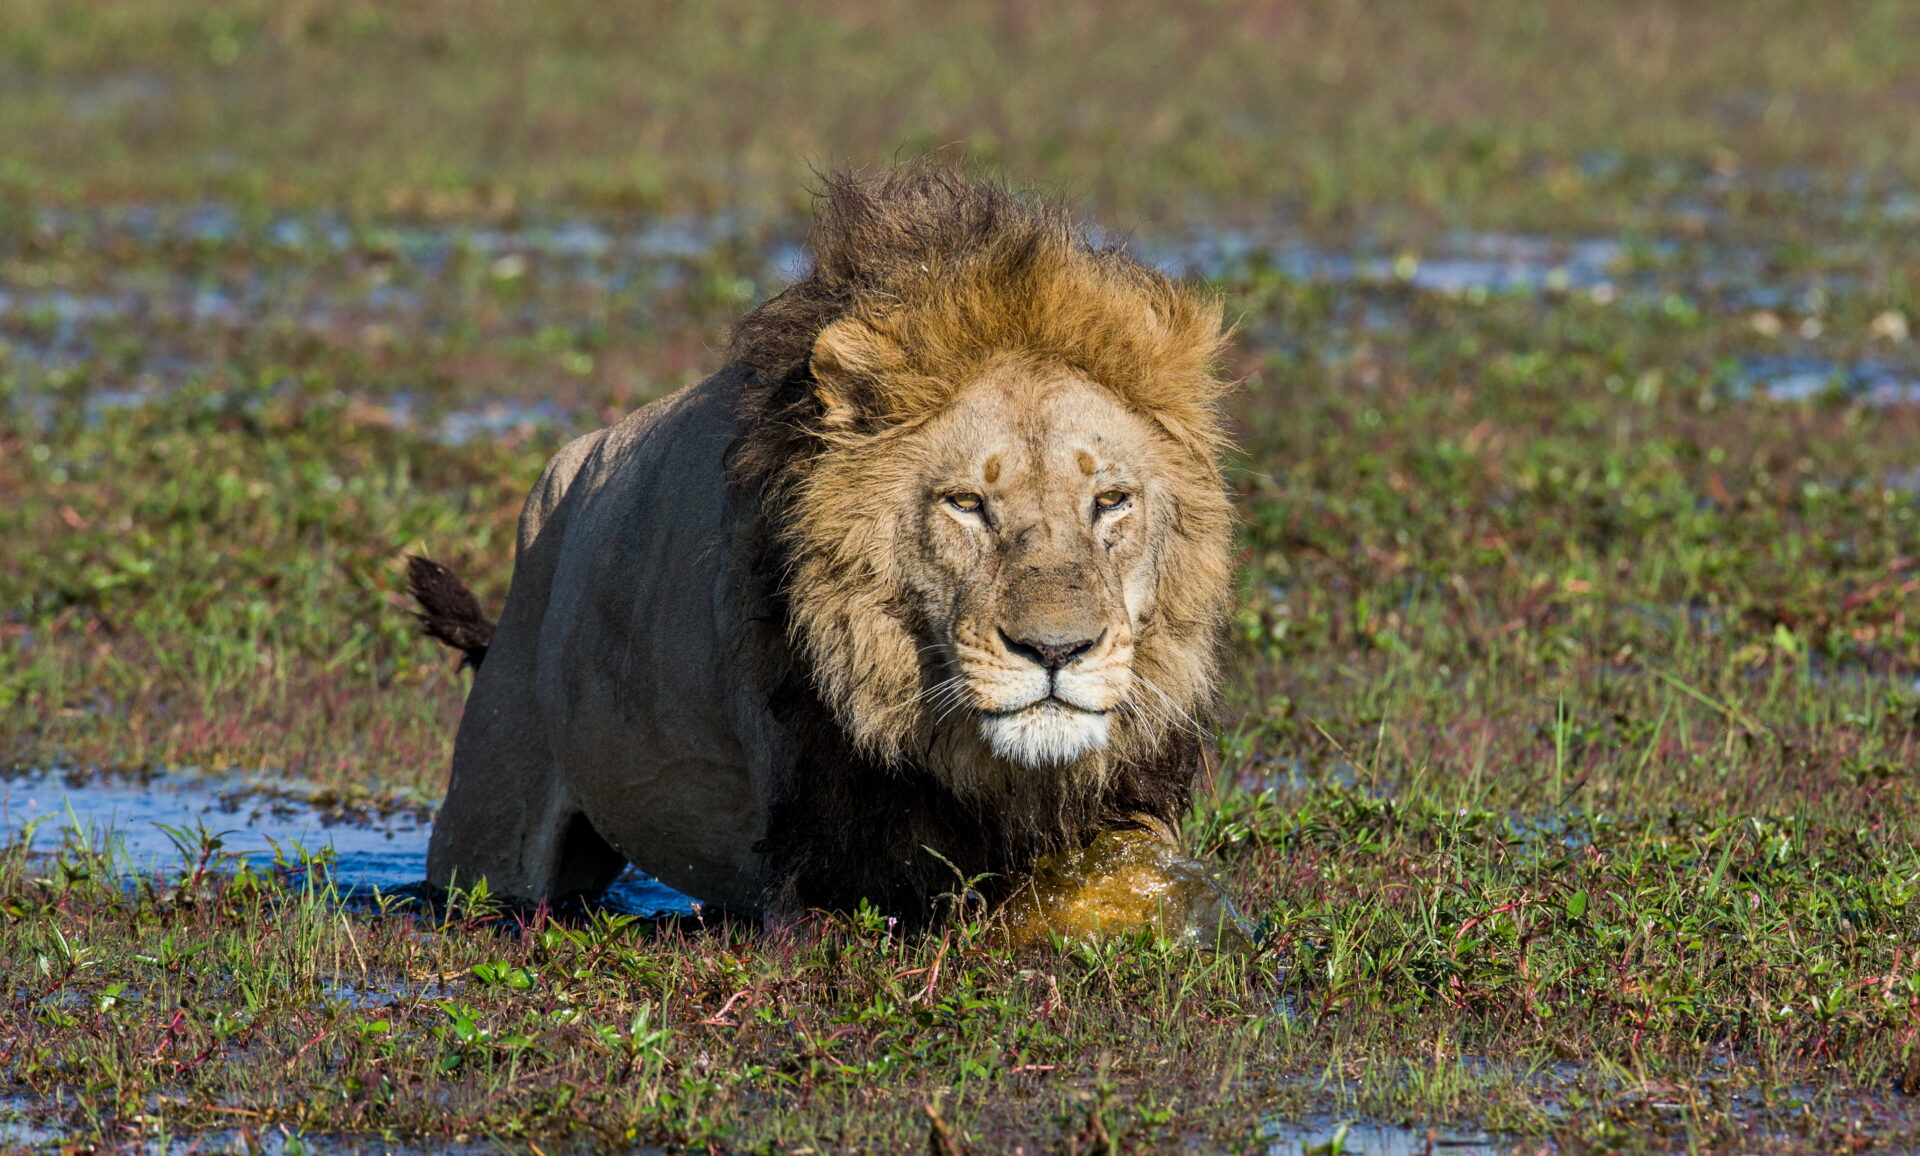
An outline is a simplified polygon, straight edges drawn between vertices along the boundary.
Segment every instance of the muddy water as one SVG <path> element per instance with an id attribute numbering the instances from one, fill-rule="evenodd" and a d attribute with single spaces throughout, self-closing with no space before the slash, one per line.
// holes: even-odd
<path id="1" fill-rule="evenodd" d="M 347 897 L 365 898 L 409 889 L 424 879 L 430 808 L 343 800 L 293 784 L 191 774 L 120 777 L 33 773 L 0 780 L 0 842 L 12 842 L 29 830 L 34 851 L 52 851 L 68 839 L 111 850 L 124 871 L 146 873 L 180 869 L 197 853 L 202 831 L 221 840 L 220 854 L 238 854 L 261 869 L 325 853 L 330 881 Z M 602 896 L 597 905 L 618 912 L 647 916 L 693 912 L 693 900 L 632 869 Z"/>

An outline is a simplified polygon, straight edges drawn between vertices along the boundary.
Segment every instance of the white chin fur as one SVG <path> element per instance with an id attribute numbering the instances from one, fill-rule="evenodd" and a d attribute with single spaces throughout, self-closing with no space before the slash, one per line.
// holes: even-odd
<path id="1" fill-rule="evenodd" d="M 1070 762 L 1105 746 L 1108 742 L 1109 716 L 1068 708 L 1048 701 L 1013 713 L 988 716 L 982 720 L 983 733 L 994 753 L 1003 759 L 1031 766 L 1039 766 Z"/>

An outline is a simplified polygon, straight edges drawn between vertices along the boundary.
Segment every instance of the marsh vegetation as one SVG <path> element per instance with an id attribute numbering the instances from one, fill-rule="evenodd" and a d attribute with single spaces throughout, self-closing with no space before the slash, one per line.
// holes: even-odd
<path id="1" fill-rule="evenodd" d="M 763 929 L 609 909 L 521 912 L 473 895 L 430 909 L 309 844 L 235 858 L 243 816 L 198 811 L 133 871 L 86 837 L 0 837 L 0 1146 L 317 1143 L 555 1151 L 626 1145 L 733 1151 L 1193 1151 L 1420 1150 L 1429 1126 L 1500 1151 L 1849 1151 L 1920 1143 L 1920 683 L 1920 144 L 1911 112 L 1920 29 L 1907 5 L 1562 5 L 1400 10 L 1228 2 L 1204 10 L 961 3 L 930 19 L 882 4 L 647 6 L 630 20 L 559 6 L 13 2 L 0 52 L 0 796 L 64 774 L 244 775 L 342 816 L 423 814 L 438 799 L 466 679 L 401 613 L 402 554 L 428 546 L 499 605 L 520 498 L 557 442 L 711 371 L 728 321 L 795 272 L 807 164 L 952 144 L 1074 194 L 1155 263 L 1214 283 L 1236 313 L 1244 564 L 1220 772 L 1187 825 L 1266 938 L 1251 958 L 1126 942 L 1005 952 L 967 922 L 911 939 L 858 912 Z"/>

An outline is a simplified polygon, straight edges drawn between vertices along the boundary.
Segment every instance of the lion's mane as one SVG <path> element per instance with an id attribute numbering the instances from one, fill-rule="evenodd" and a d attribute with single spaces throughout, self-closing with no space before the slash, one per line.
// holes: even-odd
<path id="1" fill-rule="evenodd" d="M 745 375 L 743 430 L 728 459 L 736 502 L 758 513 L 760 583 L 793 648 L 771 707 L 799 737 L 790 780 L 781 785 L 766 850 L 798 903 L 839 906 L 862 895 L 905 908 L 953 887 L 955 873 L 1005 872 L 1102 826 L 1141 815 L 1176 826 L 1205 757 L 1202 725 L 1214 711 L 1224 619 L 1231 599 L 1231 513 L 1218 468 L 1226 443 L 1220 406 L 1230 387 L 1216 368 L 1225 337 L 1219 303 L 1135 262 L 1121 247 L 1096 245 L 1063 209 L 933 165 L 914 165 L 873 177 L 834 176 L 819 198 L 808 274 L 741 320 L 731 338 L 730 359 Z M 1158 553 L 1157 601 L 1137 634 L 1134 669 L 1169 697 L 1154 725 L 1134 724 L 1093 765 L 990 792 L 960 792 L 927 766 L 934 738 L 921 695 L 930 660 L 895 584 L 891 552 L 873 536 L 889 512 L 871 507 L 914 462 L 897 447 L 900 436 L 943 409 L 994 358 L 1068 366 L 1109 389 L 1177 444 L 1178 476 L 1157 479 L 1176 498 L 1172 537 Z M 835 412 L 822 400 L 811 362 L 820 333 L 847 321 L 834 386 L 850 393 Z M 874 880 L 892 880 L 886 896 L 874 894 Z"/>

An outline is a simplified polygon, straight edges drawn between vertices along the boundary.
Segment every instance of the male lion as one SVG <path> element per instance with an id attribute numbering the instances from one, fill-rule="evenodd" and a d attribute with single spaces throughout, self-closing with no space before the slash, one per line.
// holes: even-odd
<path id="1" fill-rule="evenodd" d="M 1083 847 L 1104 831 L 1140 827 L 1170 841 L 1200 767 L 1231 589 L 1231 513 L 1221 476 L 1220 306 L 1084 236 L 1065 212 L 931 166 L 830 181 L 810 242 L 812 271 L 737 324 L 724 370 L 567 445 L 549 464 L 524 507 L 511 590 L 495 633 L 452 575 L 416 559 L 415 585 L 429 630 L 464 648 L 479 667 L 455 745 L 450 792 L 432 833 L 428 869 L 433 884 L 488 882 L 493 893 L 533 899 L 601 889 L 629 861 L 690 896 L 747 913 L 872 903 L 911 920 L 965 876 L 1000 895 L 1043 855 Z"/>

